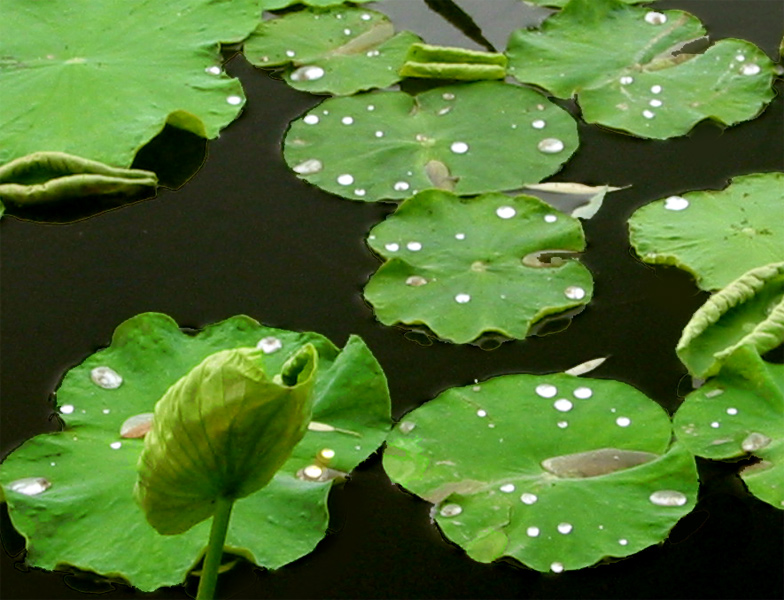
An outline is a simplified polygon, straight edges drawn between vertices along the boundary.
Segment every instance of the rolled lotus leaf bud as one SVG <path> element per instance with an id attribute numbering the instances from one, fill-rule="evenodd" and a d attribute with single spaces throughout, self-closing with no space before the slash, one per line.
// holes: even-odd
<path id="1" fill-rule="evenodd" d="M 213 514 L 216 498 L 238 499 L 248 495 L 266 485 L 289 457 L 293 449 L 304 435 L 311 417 L 313 400 L 312 387 L 318 356 L 314 347 L 308 343 L 287 360 L 278 374 L 271 376 L 265 372 L 263 350 L 244 348 L 222 351 L 208 357 L 173 385 L 156 404 L 152 427 L 145 437 L 144 448 L 139 460 L 135 495 L 148 520 L 160 534 L 182 533 Z"/>

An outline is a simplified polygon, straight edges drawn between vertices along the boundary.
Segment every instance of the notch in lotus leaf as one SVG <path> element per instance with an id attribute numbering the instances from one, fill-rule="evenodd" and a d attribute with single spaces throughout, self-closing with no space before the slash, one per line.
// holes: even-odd
<path id="1" fill-rule="evenodd" d="M 511 197 L 504 194 L 488 194 L 473 198 L 462 198 L 445 191 L 432 190 L 420 193 L 402 203 L 396 212 L 371 230 L 368 239 L 369 246 L 386 261 L 367 283 L 364 295 L 383 324 L 426 325 L 440 338 L 458 343 L 471 342 L 484 333 L 491 332 L 518 339 L 526 337 L 532 325 L 547 316 L 581 307 L 591 300 L 593 286 L 591 274 L 575 257 L 586 245 L 579 221 L 530 196 Z"/>
<path id="2" fill-rule="evenodd" d="M 174 0 L 166 3 L 148 2 L 133 4 L 86 0 L 77 4 L 60 0 L 32 4 L 23 0 L 6 0 L 3 5 L 0 39 L 4 40 L 0 86 L 0 164 L 39 151 L 60 151 L 119 167 L 129 167 L 137 151 L 159 133 L 168 122 L 205 138 L 216 138 L 220 130 L 236 118 L 245 101 L 240 83 L 223 73 L 219 44 L 242 41 L 258 22 L 258 0 L 237 0 L 230 3 L 205 0 Z"/>
<path id="3" fill-rule="evenodd" d="M 0 467 L 0 480 L 14 525 L 28 541 L 30 565 L 51 570 L 63 564 L 120 578 L 144 591 L 181 583 L 201 559 L 210 527 L 203 521 L 181 534 L 159 535 L 133 498 L 138 464 L 151 426 L 155 440 L 144 454 L 142 473 L 143 498 L 157 526 L 179 530 L 210 514 L 209 494 L 249 495 L 234 501 L 226 544 L 232 553 L 263 567 L 278 568 L 311 552 L 327 532 L 327 497 L 334 482 L 340 481 L 381 444 L 389 428 L 389 394 L 382 370 L 364 343 L 352 335 L 341 351 L 319 334 L 293 332 L 265 327 L 243 315 L 209 326 L 194 336 L 183 333 L 169 316 L 146 312 L 119 325 L 110 345 L 67 373 L 56 395 L 65 430 L 32 438 L 8 456 Z M 195 402 L 182 405 L 184 391 L 199 379 L 199 390 L 223 390 L 223 398 L 238 398 L 255 386 L 284 394 L 297 393 L 308 379 L 313 379 L 313 414 L 306 433 L 268 485 L 254 492 L 252 488 L 264 479 L 255 470 L 265 459 L 245 460 L 265 436 L 252 433 L 262 425 L 245 413 L 254 402 L 221 404 L 221 394 L 200 397 L 202 412 L 194 411 Z M 228 445 L 228 451 L 204 443 L 202 425 Z M 318 370 L 307 378 L 312 352 L 318 355 Z M 172 504 L 194 503 L 173 515 L 169 509 Z M 259 362 L 266 374 L 282 374 L 279 381 L 259 375 Z M 163 397 L 156 419 L 150 420 L 155 403 Z M 208 365 L 217 362 L 220 368 L 209 375 Z M 171 430 L 189 437 L 166 437 Z M 165 440 L 167 458 L 160 453 Z M 236 443 L 246 433 L 251 439 Z M 183 476 L 188 483 L 186 492 L 182 487 Z"/>
<path id="4" fill-rule="evenodd" d="M 449 389 L 430 402 L 403 417 L 388 438 L 383 464 L 392 481 L 434 504 L 435 521 L 448 539 L 462 547 L 474 561 L 490 562 L 507 555 L 538 571 L 558 573 L 590 566 L 605 557 L 625 557 L 664 540 L 675 523 L 695 506 L 698 483 L 694 457 L 680 444 L 671 444 L 671 423 L 665 412 L 633 387 L 616 381 L 581 378 L 565 374 L 504 376 L 470 386 Z"/>
<path id="5" fill-rule="evenodd" d="M 747 462 L 739 474 L 751 493 L 765 502 L 784 511 L 784 365 L 765 362 L 753 347 L 742 344 L 727 357 L 718 375 L 688 395 L 674 417 L 675 430 L 679 440 L 698 456 L 716 460 L 755 459 Z"/>
<path id="6" fill-rule="evenodd" d="M 658 11 L 632 5 L 621 0 L 570 0 L 561 11 L 548 18 L 538 30 L 517 30 L 510 38 L 507 50 L 510 74 L 520 81 L 540 86 L 561 99 L 576 95 L 585 121 L 627 131 L 641 137 L 663 139 L 686 134 L 698 122 L 707 118 L 729 126 L 755 118 L 774 97 L 772 83 L 776 70 L 774 63 L 755 45 L 744 40 L 730 39 L 720 40 L 702 54 L 691 54 L 683 48 L 706 33 L 698 18 L 681 11 Z"/>
<path id="7" fill-rule="evenodd" d="M 656 201 L 637 210 L 629 220 L 630 241 L 640 258 L 647 263 L 673 265 L 692 274 L 701 289 L 711 291 L 723 288 L 751 269 L 780 261 L 784 253 L 784 220 L 770 218 L 780 212 L 784 198 L 784 172 L 770 172 L 735 177 L 725 190 L 694 191 Z"/>
<path id="8" fill-rule="evenodd" d="M 337 95 L 348 95 L 367 89 L 388 87 L 402 79 L 398 72 L 412 43 L 419 41 L 419 37 L 410 32 L 395 33 L 394 27 L 387 17 L 379 12 L 352 7 L 343 6 L 330 9 L 309 9 L 293 12 L 268 21 L 262 21 L 244 44 L 244 54 L 250 63 L 263 68 L 285 66 L 284 79 L 294 88 L 313 93 L 329 93 Z"/>
<path id="9" fill-rule="evenodd" d="M 377 92 L 349 97 L 328 99 L 292 124 L 286 136 L 284 154 L 286 161 L 299 177 L 334 194 L 358 201 L 396 200 L 410 197 L 418 191 L 437 188 L 465 195 L 521 188 L 525 184 L 538 182 L 558 170 L 578 146 L 576 124 L 570 115 L 533 90 L 499 82 L 484 81 L 435 88 L 414 96 L 401 92 Z M 475 119 L 478 114 L 485 115 L 482 120 Z"/>

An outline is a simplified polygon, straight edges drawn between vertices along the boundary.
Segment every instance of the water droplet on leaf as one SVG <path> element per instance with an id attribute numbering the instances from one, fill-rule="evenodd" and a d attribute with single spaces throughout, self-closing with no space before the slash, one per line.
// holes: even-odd
<path id="1" fill-rule="evenodd" d="M 513 207 L 509 206 L 502 206 L 496 209 L 496 215 L 503 219 L 508 219 L 512 218 L 516 215 L 516 211 Z"/>
<path id="2" fill-rule="evenodd" d="M 740 71 L 743 75 L 750 76 L 756 75 L 760 73 L 761 69 L 758 64 L 749 63 L 742 66 Z"/>
<path id="3" fill-rule="evenodd" d="M 679 196 L 671 196 L 665 199 L 664 209 L 675 211 L 680 211 L 686 209 L 689 205 L 689 201 L 686 199 Z"/>
<path id="4" fill-rule="evenodd" d="M 325 74 L 325 70 L 319 66 L 311 65 L 306 65 L 294 70 L 290 75 L 291 80 L 296 81 L 313 81 L 322 78 Z"/>
<path id="5" fill-rule="evenodd" d="M 564 150 L 564 143 L 560 140 L 556 138 L 545 138 L 539 142 L 537 146 L 538 150 L 544 153 L 551 154 L 559 153 Z"/>
<path id="6" fill-rule="evenodd" d="M 122 423 L 120 430 L 120 436 L 123 438 L 143 438 L 150 429 L 152 425 L 154 413 L 142 413 L 128 418 Z"/>
<path id="7" fill-rule="evenodd" d="M 231 105 L 238 105 L 242 103 L 242 98 L 239 96 L 235 95 L 231 95 L 226 98 L 227 103 Z"/>
<path id="8" fill-rule="evenodd" d="M 535 526 L 531 526 L 527 528 L 526 533 L 529 537 L 535 537 L 539 536 L 540 532 L 539 528 Z"/>
<path id="9" fill-rule="evenodd" d="M 70 414 L 74 412 L 74 406 L 72 405 L 62 405 L 64 406 L 60 407 L 60 412 L 63 414 Z"/>
<path id="10" fill-rule="evenodd" d="M 256 347 L 261 350 L 265 354 L 271 354 L 281 349 L 283 345 L 281 340 L 278 338 L 273 336 L 269 336 L 262 339 L 258 342 Z"/>
<path id="11" fill-rule="evenodd" d="M 650 502 L 659 506 L 684 506 L 687 502 L 687 496 L 680 492 L 675 490 L 660 490 L 651 494 L 649 497 Z"/>
<path id="12" fill-rule="evenodd" d="M 553 384 L 539 384 L 535 389 L 536 394 L 544 398 L 550 398 L 554 397 L 557 393 L 557 389 Z"/>
<path id="13" fill-rule="evenodd" d="M 11 482 L 8 487 L 11 491 L 30 496 L 37 495 L 44 492 L 52 486 L 51 482 L 42 477 L 28 477 Z"/>
<path id="14" fill-rule="evenodd" d="M 336 179 L 338 184 L 346 186 L 354 183 L 354 177 L 349 174 L 341 174 Z"/>
<path id="15" fill-rule="evenodd" d="M 618 417 L 616 420 L 616 424 L 621 427 L 628 427 L 631 423 L 631 419 L 627 417 Z"/>
<path id="16" fill-rule="evenodd" d="M 308 175 L 317 173 L 321 171 L 323 167 L 323 165 L 321 161 L 317 159 L 309 159 L 304 161 L 293 167 L 293 171 L 299 174 L 304 175 Z"/>
<path id="17" fill-rule="evenodd" d="M 468 151 L 469 147 L 465 142 L 458 141 L 451 144 L 450 148 L 453 153 L 459 154 L 463 154 Z"/>
<path id="18" fill-rule="evenodd" d="M 341 121 L 344 125 L 349 125 L 353 124 L 354 120 L 353 118 L 349 116 L 346 116 L 342 118 Z"/>
<path id="19" fill-rule="evenodd" d="M 570 411 L 573 407 L 573 403 L 567 399 L 559 399 L 554 402 L 553 407 L 557 410 L 561 412 L 566 412 Z"/>
<path id="20" fill-rule="evenodd" d="M 122 385 L 123 381 L 122 377 L 119 374 L 109 367 L 105 366 L 100 366 L 91 370 L 90 378 L 95 384 L 104 389 L 117 389 Z"/>
<path id="21" fill-rule="evenodd" d="M 468 303 L 471 299 L 470 294 L 460 293 L 455 296 L 455 301 L 458 303 L 463 304 Z"/>
<path id="22" fill-rule="evenodd" d="M 663 24 L 667 22 L 667 16 L 662 13 L 654 11 L 649 11 L 645 16 L 645 21 L 650 24 L 659 25 Z"/>
<path id="23" fill-rule="evenodd" d="M 563 523 L 558 524 L 557 528 L 558 532 L 565 535 L 570 533 L 572 531 L 573 527 L 570 523 L 563 522 Z"/>
<path id="24" fill-rule="evenodd" d="M 428 283 L 427 279 L 421 276 L 415 275 L 408 277 L 405 282 L 407 286 L 420 287 Z"/>
<path id="25" fill-rule="evenodd" d="M 754 452 L 768 446 L 771 442 L 771 438 L 759 432 L 752 432 L 743 440 L 741 446 L 744 451 L 749 452 Z"/>
<path id="26" fill-rule="evenodd" d="M 580 300 L 586 297 L 586 291 L 582 288 L 578 286 L 569 286 L 564 290 L 564 294 L 568 299 L 573 300 Z"/>
<path id="27" fill-rule="evenodd" d="M 451 503 L 443 506 L 440 510 L 441 516 L 446 517 L 453 517 L 458 515 L 462 513 L 462 507 L 457 504 Z"/>
<path id="28" fill-rule="evenodd" d="M 515 485 L 510 483 L 509 484 L 505 484 L 501 486 L 499 488 L 501 492 L 506 493 L 511 493 L 515 491 Z"/>
<path id="29" fill-rule="evenodd" d="M 305 124 L 314 125 L 319 123 L 319 117 L 313 114 L 305 116 L 303 120 Z"/>

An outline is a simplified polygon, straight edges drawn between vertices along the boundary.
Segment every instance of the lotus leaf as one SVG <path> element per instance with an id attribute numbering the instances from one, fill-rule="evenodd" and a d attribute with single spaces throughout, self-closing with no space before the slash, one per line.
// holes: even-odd
<path id="1" fill-rule="evenodd" d="M 5 202 L 21 205 L 37 205 L 56 201 L 103 195 L 132 197 L 147 193 L 154 193 L 158 180 L 156 174 L 149 171 L 111 167 L 102 163 L 58 152 L 37 152 L 0 166 L 0 205 Z"/>
<path id="2" fill-rule="evenodd" d="M 406 61 L 400 71 L 401 75 L 408 77 L 453 79 L 468 81 L 490 79 L 503 79 L 506 75 L 507 58 L 503 54 L 470 50 L 462 48 L 454 48 L 416 43 L 411 46 L 406 56 Z"/>
<path id="3" fill-rule="evenodd" d="M 283 76 L 292 87 L 309 92 L 348 95 L 362 90 L 387 87 L 402 79 L 398 72 L 412 43 L 419 41 L 418 37 L 410 32 L 395 33 L 393 25 L 386 16 L 378 12 L 349 7 L 341 7 L 327 10 L 311 9 L 294 12 L 269 21 L 262 21 L 244 45 L 245 56 L 253 64 L 260 67 L 287 66 Z"/>
<path id="4" fill-rule="evenodd" d="M 698 122 L 709 119 L 730 125 L 755 118 L 775 95 L 771 88 L 776 66 L 759 48 L 747 41 L 731 39 L 721 40 L 701 55 L 675 54 L 689 42 L 704 35 L 705 31 L 697 18 L 680 11 L 653 11 L 648 8 L 632 6 L 620 0 L 571 0 L 562 11 L 548 18 L 538 30 L 518 30 L 512 34 L 508 46 L 509 72 L 521 82 L 535 84 L 562 98 L 577 96 L 586 121 L 624 130 L 642 137 L 663 139 L 686 134 Z"/>
<path id="5" fill-rule="evenodd" d="M 39 151 L 61 151 L 122 168 L 130 165 L 137 151 L 161 131 L 167 122 L 207 138 L 213 138 L 239 114 L 245 99 L 239 82 L 222 73 L 219 42 L 239 42 L 252 31 L 258 20 L 259 0 L 190 0 L 122 2 L 52 0 L 44 3 L 21 0 L 4 0 L 0 34 L 4 47 L 0 65 L 0 164 Z"/>
<path id="6" fill-rule="evenodd" d="M 632 245 L 643 261 L 648 263 L 674 265 L 691 273 L 702 290 L 719 290 L 753 268 L 780 261 L 784 255 L 784 221 L 771 217 L 780 213 L 784 204 L 784 173 L 773 172 L 735 177 L 725 190 L 691 192 L 653 202 L 637 210 L 629 220 L 630 238 Z"/>
<path id="7" fill-rule="evenodd" d="M 222 350 L 257 345 L 265 354 L 265 369 L 279 373 L 288 359 L 307 343 L 318 351 L 319 367 L 314 390 L 313 422 L 292 455 L 268 486 L 235 503 L 227 543 L 230 551 L 260 565 L 275 569 L 310 552 L 323 537 L 327 526 L 327 498 L 333 477 L 350 471 L 381 444 L 389 428 L 389 397 L 383 372 L 364 343 L 352 335 L 342 352 L 321 335 L 278 330 L 262 326 L 248 317 L 240 316 L 209 326 L 195 336 L 183 333 L 169 316 L 146 312 L 119 325 L 109 348 L 97 352 L 67 373 L 57 393 L 59 411 L 66 423 L 65 431 L 37 436 L 12 453 L 0 467 L 0 480 L 13 524 L 28 541 L 28 560 L 31 565 L 52 570 L 62 563 L 124 579 L 144 591 L 180 583 L 204 550 L 210 523 L 204 521 L 181 535 L 159 536 L 132 497 L 143 440 L 135 437 L 138 427 L 126 423 L 131 418 L 143 418 L 175 382 L 209 356 Z"/>
<path id="8" fill-rule="evenodd" d="M 424 324 L 440 337 L 458 343 L 472 342 L 484 332 L 497 332 L 513 338 L 525 338 L 532 324 L 546 316 L 584 305 L 590 301 L 593 286 L 590 272 L 580 262 L 567 258 L 584 249 L 586 242 L 578 219 L 560 213 L 542 201 L 529 196 L 510 197 L 503 194 L 486 194 L 469 200 L 438 189 L 420 193 L 402 203 L 396 212 L 371 230 L 368 240 L 370 247 L 386 261 L 368 282 L 364 294 L 382 324 Z M 548 251 L 567 256 L 545 262 L 543 255 Z"/>
<path id="9" fill-rule="evenodd" d="M 751 270 L 712 296 L 693 316 L 685 328 L 676 348 L 679 357 L 693 375 L 703 378 L 716 374 L 721 369 L 721 364 L 736 348 L 746 345 L 753 347 L 761 354 L 778 347 L 784 340 L 784 263 L 776 263 Z"/>
<path id="10" fill-rule="evenodd" d="M 525 183 L 535 183 L 558 170 L 578 146 L 576 124 L 568 114 L 532 90 L 499 82 L 485 81 L 435 88 L 413 97 L 403 92 L 377 92 L 350 97 L 328 99 L 293 123 L 285 139 L 285 160 L 301 178 L 332 193 L 355 200 L 369 201 L 406 198 L 423 189 L 442 188 L 464 195 L 521 188 Z"/>
<path id="11" fill-rule="evenodd" d="M 434 504 L 435 520 L 447 538 L 464 548 L 473 559 L 485 563 L 508 555 L 539 571 L 559 572 L 587 567 L 607 556 L 625 557 L 663 540 L 675 523 L 695 506 L 698 483 L 693 456 L 680 444 L 670 446 L 671 426 L 667 413 L 634 388 L 616 381 L 580 378 L 564 374 L 501 376 L 474 386 L 449 389 L 425 405 L 404 416 L 391 433 L 384 455 L 384 467 L 392 480 Z"/>
<path id="12" fill-rule="evenodd" d="M 740 474 L 752 494 L 779 509 L 784 509 L 784 365 L 767 363 L 761 359 L 758 352 L 749 346 L 739 346 L 726 360 L 719 375 L 688 395 L 674 417 L 675 429 L 678 439 L 696 455 L 711 459 L 733 459 L 750 456 L 757 457 L 760 461 L 744 468 Z"/>

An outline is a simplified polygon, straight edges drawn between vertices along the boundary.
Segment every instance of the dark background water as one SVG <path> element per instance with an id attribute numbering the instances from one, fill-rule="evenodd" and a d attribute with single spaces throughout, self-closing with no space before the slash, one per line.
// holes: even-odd
<path id="1" fill-rule="evenodd" d="M 611 357 L 594 375 L 629 382 L 674 412 L 688 386 L 673 349 L 683 326 L 706 297 L 684 272 L 641 264 L 629 249 L 626 220 L 637 207 L 659 198 L 690 190 L 725 187 L 731 176 L 784 169 L 784 104 L 780 93 L 761 118 L 724 131 L 710 124 L 699 125 L 689 136 L 664 142 L 647 141 L 581 124 L 581 148 L 554 180 L 634 186 L 609 196 L 598 215 L 584 224 L 589 246 L 583 260 L 595 276 L 595 298 L 564 332 L 505 344 L 493 351 L 441 343 L 425 347 L 406 338 L 402 329 L 380 326 L 360 297 L 363 285 L 380 264 L 363 243 L 367 231 L 395 208 L 389 205 L 355 203 L 334 197 L 297 180 L 282 161 L 280 145 L 288 123 L 320 100 L 292 89 L 234 57 L 227 69 L 242 80 L 249 100 L 241 117 L 210 144 L 204 167 L 182 189 L 71 224 L 50 224 L 5 217 L 0 224 L 2 356 L 1 383 L 3 456 L 31 436 L 57 428 L 49 398 L 64 373 L 110 341 L 112 330 L 122 321 L 145 310 L 168 313 L 184 326 L 197 328 L 242 313 L 279 328 L 318 331 L 342 346 L 351 332 L 362 336 L 387 372 L 396 418 L 447 388 L 505 373 L 560 371 L 598 355 Z M 701 462 L 702 489 L 697 509 L 678 524 L 669 540 L 623 561 L 555 576 L 541 574 L 510 563 L 478 564 L 445 540 L 429 522 L 429 505 L 390 484 L 376 455 L 358 468 L 344 488 L 332 490 L 330 533 L 312 554 L 274 573 L 243 565 L 221 580 L 222 592 L 236 598 L 575 598 L 774 598 L 783 596 L 784 524 L 782 513 L 748 495 L 731 465 Z M 784 21 L 782 0 L 669 0 L 656 3 L 660 9 L 681 8 L 701 17 L 713 39 L 732 37 L 748 39 L 776 58 Z M 84 598 L 86 582 L 23 566 L 23 539 L 14 532 L 3 507 L 2 598 Z M 477 47 L 418 0 L 389 0 L 381 5 L 401 29 L 412 29 L 432 43 Z M 510 31 L 525 24 L 518 0 L 458 0 L 492 43 L 502 50 Z M 186 598 L 184 587 L 144 594 L 120 584 L 102 598 Z M 176 145 L 176 165 L 199 156 L 200 145 L 186 139 Z M 148 152 L 149 165 L 160 159 Z"/>

